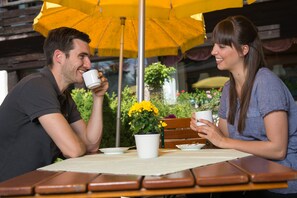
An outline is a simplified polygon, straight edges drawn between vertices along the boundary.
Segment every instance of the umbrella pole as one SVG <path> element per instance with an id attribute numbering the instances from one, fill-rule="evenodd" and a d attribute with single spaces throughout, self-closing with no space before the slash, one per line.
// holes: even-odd
<path id="1" fill-rule="evenodd" d="M 144 52 L 145 42 L 145 0 L 139 0 L 139 10 L 138 29 L 139 33 L 138 34 L 138 69 L 137 88 L 137 101 L 140 102 L 144 100 L 144 62 L 145 56 Z"/>
<path id="2" fill-rule="evenodd" d="M 121 103 L 122 87 L 122 83 L 123 65 L 123 58 L 124 40 L 124 34 L 125 22 L 126 18 L 125 17 L 121 17 L 121 32 L 120 49 L 119 65 L 119 69 L 118 86 L 118 105 L 117 112 L 116 129 L 116 147 L 119 147 L 120 145 L 120 137 L 121 117 Z"/>

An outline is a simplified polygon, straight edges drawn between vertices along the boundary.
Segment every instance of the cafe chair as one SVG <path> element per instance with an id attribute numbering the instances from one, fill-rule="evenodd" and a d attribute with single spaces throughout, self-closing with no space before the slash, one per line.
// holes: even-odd
<path id="1" fill-rule="evenodd" d="M 162 132 L 161 137 L 161 148 L 177 148 L 176 145 L 181 144 L 190 144 L 201 143 L 206 144 L 206 139 L 202 138 L 199 137 L 197 133 L 190 128 L 190 118 L 165 118 L 161 120 L 164 121 L 167 125 Z"/>

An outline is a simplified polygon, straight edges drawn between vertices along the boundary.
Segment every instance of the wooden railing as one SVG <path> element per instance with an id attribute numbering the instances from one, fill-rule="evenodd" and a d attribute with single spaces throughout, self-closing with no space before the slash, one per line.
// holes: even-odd
<path id="1" fill-rule="evenodd" d="M 34 18 L 37 16 L 41 9 L 42 1 L 38 0 L 0 0 L 0 42 L 2 47 L 8 50 L 13 46 L 17 46 L 17 43 L 20 43 L 19 47 L 13 54 L 0 57 L 0 70 L 4 70 L 11 71 L 21 69 L 35 68 L 39 68 L 44 65 L 45 61 L 42 51 L 42 44 L 40 44 L 41 48 L 32 53 L 32 50 L 27 50 L 28 54 L 24 48 L 30 49 L 34 49 L 36 44 L 29 41 L 28 42 L 28 38 L 32 38 L 34 42 L 38 42 L 43 43 L 42 38 L 39 33 L 34 31 L 32 26 Z"/>
<path id="2" fill-rule="evenodd" d="M 3 9 L 0 13 L 0 41 L 17 39 L 26 37 L 35 35 L 39 34 L 35 32 L 32 27 L 33 21 L 35 17 L 36 17 L 40 10 L 40 5 L 36 5 L 31 7 L 19 9 Z"/>

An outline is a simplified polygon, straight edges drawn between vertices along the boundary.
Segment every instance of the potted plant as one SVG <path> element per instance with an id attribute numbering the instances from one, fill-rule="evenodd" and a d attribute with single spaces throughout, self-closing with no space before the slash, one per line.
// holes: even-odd
<path id="1" fill-rule="evenodd" d="M 161 89 L 165 82 L 171 79 L 171 75 L 175 73 L 176 71 L 177 70 L 173 67 L 167 67 L 167 66 L 160 63 L 161 62 L 155 62 L 157 63 L 153 63 L 145 68 L 144 81 L 145 83 L 151 91 L 153 90 L 157 92 Z"/>
<path id="2" fill-rule="evenodd" d="M 153 158 L 158 156 L 158 151 L 160 140 L 160 134 L 162 130 L 167 124 L 160 119 L 158 109 L 149 101 L 140 101 L 142 102 L 137 102 L 132 105 L 128 113 L 130 119 L 129 126 L 130 124 L 130 129 L 135 138 L 136 145 L 138 156 L 141 158 Z"/>

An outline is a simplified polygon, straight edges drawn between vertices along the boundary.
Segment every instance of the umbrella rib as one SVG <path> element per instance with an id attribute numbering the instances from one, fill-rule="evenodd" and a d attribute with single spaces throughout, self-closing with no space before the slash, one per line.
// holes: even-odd
<path id="1" fill-rule="evenodd" d="M 112 19 L 110 17 L 109 21 L 102 32 L 102 33 L 98 40 L 98 45 L 96 46 L 97 52 L 99 48 L 99 43 L 101 42 L 104 37 L 104 36 L 108 29 L 111 24 Z"/>
<path id="2" fill-rule="evenodd" d="M 187 44 L 190 40 L 187 42 L 178 43 L 176 39 L 169 34 L 166 30 L 166 28 L 164 28 L 164 24 L 159 23 L 163 20 L 157 20 L 153 18 L 151 18 L 152 22 L 153 20 L 155 24 L 166 33 L 167 37 L 167 38 L 171 39 L 172 43 L 173 41 L 176 47 L 177 45 L 177 49 L 181 51 L 183 53 L 188 49 L 184 50 L 183 48 L 187 48 L 188 44 Z M 189 28 L 189 27 L 194 30 L 196 29 L 191 26 L 192 24 L 189 23 L 185 20 L 179 19 L 181 20 L 177 20 L 181 23 L 186 24 L 187 28 Z M 199 33 L 202 34 L 198 36 L 199 32 L 197 30 L 197 35 L 194 37 L 197 39 L 190 39 L 193 41 L 198 39 L 195 37 L 201 37 L 202 35 L 204 39 L 205 35 L 203 33 Z M 193 20 L 195 20 L 194 18 Z"/>
<path id="3" fill-rule="evenodd" d="M 154 21 L 154 23 L 158 25 L 166 34 L 167 36 L 168 34 L 168 38 L 170 38 L 173 42 L 174 40 L 175 45 L 178 46 L 179 46 L 179 45 L 173 37 L 169 34 L 168 33 L 165 29 L 166 28 L 162 28 L 164 27 L 159 23 L 158 22 L 158 21 L 153 18 L 150 20 Z"/>

